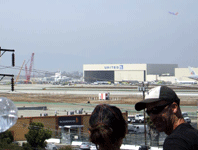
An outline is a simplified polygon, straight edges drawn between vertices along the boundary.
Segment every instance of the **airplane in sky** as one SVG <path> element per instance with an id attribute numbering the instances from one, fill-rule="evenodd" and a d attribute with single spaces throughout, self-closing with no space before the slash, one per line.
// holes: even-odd
<path id="1" fill-rule="evenodd" d="M 188 78 L 196 80 L 198 80 L 198 76 L 194 71 L 192 68 L 192 67 L 189 66 L 189 68 L 188 66 L 191 76 L 188 76 Z"/>

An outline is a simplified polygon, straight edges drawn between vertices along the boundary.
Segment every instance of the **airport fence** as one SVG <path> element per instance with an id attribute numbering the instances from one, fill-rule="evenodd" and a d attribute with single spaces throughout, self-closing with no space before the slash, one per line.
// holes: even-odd
<path id="1" fill-rule="evenodd" d="M 78 132 L 80 131 L 76 129 L 75 133 L 71 132 L 72 133 L 65 133 L 67 132 L 62 133 L 61 131 L 53 135 L 55 135 L 57 136 L 53 138 L 59 138 L 61 141 L 61 143 L 65 143 L 70 144 L 74 141 L 78 141 L 87 142 L 89 141 L 89 135 L 88 133 Z M 140 145 L 145 144 L 145 136 L 144 131 L 140 133 L 133 133 L 127 134 L 125 138 L 123 140 L 123 144 L 125 144 Z M 159 136 L 159 140 L 155 141 L 152 141 L 147 128 L 146 141 L 146 142 L 150 147 L 150 144 L 157 146 L 162 146 L 164 141 L 167 136 L 165 133 L 160 133 Z M 192 122 L 190 124 L 195 128 L 197 128 L 197 112 L 188 112 L 189 118 L 190 118 Z M 130 111 L 129 110 L 128 115 L 133 115 L 137 113 L 137 111 Z M 135 127 L 136 126 L 143 126 L 143 123 L 134 123 Z M 142 131 L 142 128 L 140 127 L 141 129 Z"/>
<path id="2" fill-rule="evenodd" d="M 163 133 L 159 135 L 159 139 L 157 140 L 151 140 L 150 136 L 147 133 L 146 137 L 146 141 L 145 139 L 145 135 L 144 133 L 140 133 L 138 134 L 127 134 L 123 140 L 123 144 L 132 145 L 145 145 L 145 143 L 149 146 L 153 146 L 162 147 L 164 141 L 166 137 L 167 136 Z M 89 134 L 85 133 L 78 134 L 70 133 L 64 133 L 59 136 L 62 145 L 63 144 L 69 145 L 76 142 L 89 142 Z"/>

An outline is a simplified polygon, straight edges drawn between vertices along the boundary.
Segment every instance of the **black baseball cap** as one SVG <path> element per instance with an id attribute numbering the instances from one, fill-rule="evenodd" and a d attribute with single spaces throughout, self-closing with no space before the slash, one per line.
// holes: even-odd
<path id="1" fill-rule="evenodd" d="M 153 88 L 147 92 L 146 91 L 145 98 L 145 99 L 135 104 L 135 108 L 138 112 L 139 111 L 145 108 L 146 108 L 146 104 L 150 103 L 164 100 L 168 102 L 168 103 L 171 102 L 176 102 L 178 105 L 179 107 L 180 101 L 180 100 L 175 92 L 170 88 L 166 86 L 158 86 L 154 88 Z"/>

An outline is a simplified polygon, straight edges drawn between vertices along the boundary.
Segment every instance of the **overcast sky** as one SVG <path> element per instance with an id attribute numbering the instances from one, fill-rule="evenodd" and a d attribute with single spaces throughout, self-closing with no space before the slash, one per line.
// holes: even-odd
<path id="1" fill-rule="evenodd" d="M 59 70 L 68 72 L 75 71 L 83 72 L 83 64 L 119 64 L 138 63 L 177 64 L 181 67 L 198 67 L 198 0 L 0 0 L 0 45 L 2 49 L 14 49 L 16 58 L 16 66 L 19 66 L 14 71 L 19 73 L 19 68 L 25 59 L 27 63 L 31 58 L 32 53 L 35 53 L 34 62 L 34 69 L 49 71 L 55 71 Z M 11 53 L 6 52 L 0 59 L 0 73 L 7 73 L 9 69 L 2 69 L 2 66 L 11 66 Z M 169 11 L 174 13 L 178 12 L 178 15 L 169 14 Z M 21 74 L 25 74 L 23 70 Z M 29 67 L 29 63 L 26 65 Z"/>

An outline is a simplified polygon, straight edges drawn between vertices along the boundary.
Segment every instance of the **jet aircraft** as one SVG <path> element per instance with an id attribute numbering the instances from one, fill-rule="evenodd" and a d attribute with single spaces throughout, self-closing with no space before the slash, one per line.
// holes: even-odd
<path id="1" fill-rule="evenodd" d="M 179 81 L 177 78 L 175 79 L 177 84 L 190 84 L 188 85 L 193 84 L 197 84 L 197 82 L 195 81 Z"/>
<path id="2" fill-rule="evenodd" d="M 194 71 L 192 68 L 192 67 L 189 66 L 189 68 L 188 66 L 191 76 L 188 76 L 188 78 L 196 80 L 198 80 L 198 76 Z"/>

